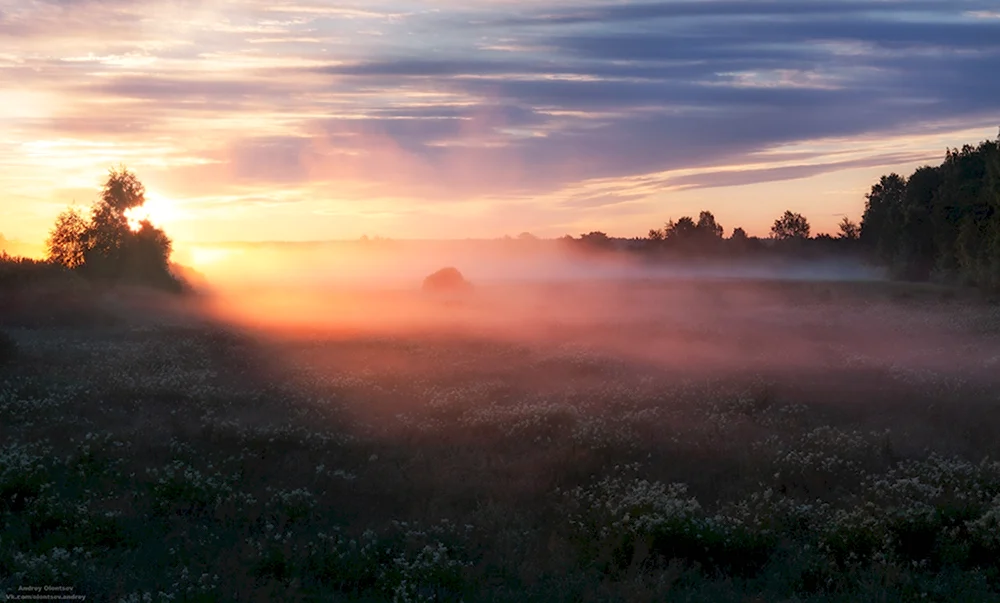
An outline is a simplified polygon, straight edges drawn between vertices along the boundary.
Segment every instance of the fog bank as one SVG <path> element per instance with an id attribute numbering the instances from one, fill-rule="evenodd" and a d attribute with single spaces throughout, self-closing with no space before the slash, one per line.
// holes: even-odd
<path id="1" fill-rule="evenodd" d="M 347 287 L 405 289 L 419 287 L 424 277 L 444 267 L 455 267 L 471 282 L 482 285 L 602 280 L 607 281 L 657 279 L 752 279 L 814 281 L 844 280 L 851 281 L 870 281 L 882 278 L 882 271 L 852 258 L 825 257 L 820 259 L 768 258 L 711 258 L 655 257 L 635 251 L 587 252 L 572 248 L 559 241 L 502 241 L 393 241 L 204 245 L 192 247 L 179 253 L 180 263 L 191 265 L 217 287 L 265 287 L 333 289 Z"/>

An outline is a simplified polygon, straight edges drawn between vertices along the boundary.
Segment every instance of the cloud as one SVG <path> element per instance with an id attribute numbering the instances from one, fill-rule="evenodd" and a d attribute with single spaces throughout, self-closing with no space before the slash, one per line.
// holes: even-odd
<path id="1" fill-rule="evenodd" d="M 927 153 L 895 153 L 849 160 L 810 164 L 803 164 L 757 169 L 731 170 L 710 170 L 695 174 L 670 178 L 665 181 L 665 185 L 684 189 L 695 188 L 704 188 L 727 187 L 805 178 L 820 174 L 860 167 L 872 167 L 891 166 L 908 163 L 915 163 L 933 160 Z"/>
<path id="2" fill-rule="evenodd" d="M 951 11 L 961 4 L 971 11 L 987 6 L 986 2 L 936 1 L 926 0 L 916 3 L 893 0 L 881 2 L 844 0 L 838 1 L 813 0 L 809 2 L 797 2 L 766 0 L 703 0 L 696 2 L 692 1 L 668 2 L 643 2 L 628 4 L 604 4 L 563 7 L 553 11 L 538 10 L 533 15 L 503 19 L 499 22 L 509 26 L 598 24 L 665 19 L 691 18 L 723 20 L 735 17 L 775 17 L 838 16 L 853 15 L 858 16 L 887 15 L 917 11 Z"/>
<path id="3" fill-rule="evenodd" d="M 633 211 L 659 189 L 712 187 L 807 177 L 919 156 L 876 147 L 878 139 L 993 123 L 1000 107 L 1000 20 L 990 18 L 993 1 L 885 0 L 727 0 L 620 3 L 554 0 L 532 3 L 489 0 L 472 4 L 451 0 L 346 2 L 333 8 L 317 0 L 215 2 L 196 0 L 89 0 L 26 2 L 0 0 L 0 98 L 7 112 L 0 119 L 0 180 L 22 197 L 39 188 L 56 162 L 78 184 L 113 155 L 148 167 L 160 187 L 222 199 L 312 199 L 301 206 L 329 212 L 326 202 L 360 203 L 389 199 L 397 216 L 465 202 L 470 207 L 508 207 L 563 224 L 569 211 Z M 824 155 L 823 139 L 857 139 L 857 157 Z M 793 162 L 766 153 L 778 147 L 815 144 Z M 600 191 L 580 192 L 581 183 L 606 180 Z M 650 179 L 636 193 L 635 178 Z M 530 209 L 534 199 L 551 205 Z"/>
<path id="4" fill-rule="evenodd" d="M 584 195 L 571 197 L 559 203 L 559 207 L 568 208 L 584 209 L 591 208 L 606 208 L 643 199 L 647 195 L 639 194 L 598 194 L 594 195 Z"/>
<path id="5" fill-rule="evenodd" d="M 310 139 L 301 137 L 263 137 L 242 139 L 230 149 L 228 157 L 231 178 L 239 183 L 252 182 L 264 182 L 274 184 L 297 182 L 305 179 L 307 172 L 302 158 L 310 144 Z"/>

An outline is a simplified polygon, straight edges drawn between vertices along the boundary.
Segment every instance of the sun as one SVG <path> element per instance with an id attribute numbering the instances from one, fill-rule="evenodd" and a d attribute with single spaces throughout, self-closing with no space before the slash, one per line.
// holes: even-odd
<path id="1" fill-rule="evenodd" d="M 164 228 L 177 219 L 179 215 L 176 207 L 176 203 L 155 192 L 147 191 L 144 204 L 140 207 L 129 209 L 125 213 L 129 226 L 132 230 L 139 230 L 142 221 L 147 220 L 157 228 Z"/>

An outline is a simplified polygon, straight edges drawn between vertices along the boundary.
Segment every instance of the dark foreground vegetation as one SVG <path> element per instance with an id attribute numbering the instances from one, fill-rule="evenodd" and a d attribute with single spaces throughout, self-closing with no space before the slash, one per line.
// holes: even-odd
<path id="1" fill-rule="evenodd" d="M 121 294 L 79 312 L 111 317 L 100 327 L 41 322 L 26 309 L 7 315 L 0 345 L 0 593 L 32 585 L 69 585 L 92 601 L 129 601 L 1000 601 L 1000 399 L 1000 316 L 993 307 L 940 288 L 881 284 L 639 283 L 604 300 L 607 317 L 594 310 L 561 322 L 559 308 L 575 308 L 597 290 L 571 284 L 544 294 L 553 311 L 540 310 L 529 329 L 500 324 L 491 330 L 463 324 L 449 305 L 433 329 L 387 335 L 310 332 L 292 336 L 226 327 Z"/>

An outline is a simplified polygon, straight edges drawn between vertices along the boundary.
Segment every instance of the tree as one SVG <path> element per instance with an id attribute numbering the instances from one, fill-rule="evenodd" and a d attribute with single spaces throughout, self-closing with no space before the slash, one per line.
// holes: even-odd
<path id="1" fill-rule="evenodd" d="M 947 150 L 943 163 L 936 167 L 925 166 L 917 169 L 907 180 L 896 174 L 884 175 L 868 194 L 861 228 L 861 239 L 865 246 L 898 277 L 923 280 L 933 276 L 960 280 L 983 287 L 1000 287 L 1000 139 Z"/>
<path id="2" fill-rule="evenodd" d="M 972 216 L 966 216 L 961 223 L 955 245 L 955 251 L 961 278 L 968 284 L 979 284 L 986 279 L 987 275 L 981 272 L 982 264 L 981 260 L 988 235 L 984 231 L 983 224 L 978 223 Z"/>
<path id="3" fill-rule="evenodd" d="M 724 231 L 722 226 L 718 224 L 713 214 L 709 211 L 702 211 L 699 216 L 699 219 L 696 227 L 700 235 L 707 239 L 722 239 Z"/>
<path id="4" fill-rule="evenodd" d="M 76 210 L 71 208 L 59 215 L 47 243 L 49 259 L 54 262 L 79 271 L 88 277 L 145 284 L 176 291 L 184 289 L 182 284 L 170 271 L 172 244 L 167 234 L 147 220 L 139 221 L 134 232 L 129 226 L 128 211 L 142 206 L 145 200 L 145 189 L 135 174 L 123 167 L 111 170 L 98 200 L 93 204 L 89 222 Z"/>
<path id="5" fill-rule="evenodd" d="M 142 206 L 145 201 L 145 189 L 135 174 L 123 166 L 116 169 L 112 168 L 104 185 L 99 198 L 92 208 L 90 225 L 86 234 L 86 256 L 85 267 L 93 276 L 112 277 L 120 277 L 124 262 L 123 248 L 131 232 L 128 222 L 127 211 Z"/>
<path id="6" fill-rule="evenodd" d="M 116 168 L 110 168 L 109 176 L 102 188 L 101 195 L 98 203 L 99 207 L 105 207 L 114 212 L 115 216 L 124 216 L 128 210 L 145 205 L 145 187 L 139 180 L 136 174 L 127 169 L 123 164 Z"/>
<path id="7" fill-rule="evenodd" d="M 985 260 L 987 279 L 986 285 L 992 290 L 1000 290 L 1000 136 L 987 168 L 987 174 L 986 193 L 987 201 L 993 212 L 988 227 L 988 256 Z"/>
<path id="8" fill-rule="evenodd" d="M 70 268 L 76 268 L 84 264 L 86 250 L 85 237 L 89 225 L 76 208 L 71 207 L 59 215 L 46 243 L 48 260 Z"/>
<path id="9" fill-rule="evenodd" d="M 121 269 L 122 274 L 128 281 L 146 284 L 168 289 L 179 290 L 179 284 L 170 271 L 169 260 L 172 250 L 172 242 L 164 231 L 155 227 L 147 220 L 142 220 L 139 224 L 139 228 L 126 239 L 123 249 L 123 265 Z"/>
<path id="10" fill-rule="evenodd" d="M 940 169 L 925 166 L 918 169 L 907 179 L 902 201 L 899 207 L 898 227 L 894 232 L 896 236 L 895 244 L 894 269 L 900 276 L 915 280 L 926 280 L 931 275 L 938 252 L 935 240 L 936 234 L 934 200 L 941 183 Z"/>
<path id="11" fill-rule="evenodd" d="M 854 241 L 860 239 L 860 226 L 851 220 L 846 216 L 844 216 L 839 224 L 839 233 L 837 239 Z"/>
<path id="12" fill-rule="evenodd" d="M 865 210 L 862 219 L 860 237 L 861 243 L 873 251 L 875 255 L 885 262 L 891 261 L 894 257 L 898 233 L 902 226 L 902 209 L 906 186 L 906 180 L 895 172 L 881 177 L 879 182 L 872 186 L 871 190 L 866 196 Z"/>
<path id="13" fill-rule="evenodd" d="M 668 221 L 663 231 L 665 240 L 682 241 L 692 240 L 697 237 L 698 227 L 694 220 L 690 217 L 685 216 L 676 221 L 672 220 Z"/>
<path id="14" fill-rule="evenodd" d="M 582 234 L 579 241 L 586 246 L 597 248 L 606 248 L 611 246 L 612 242 L 606 233 L 599 231 L 593 231 L 586 234 Z"/>
<path id="15" fill-rule="evenodd" d="M 727 242 L 728 250 L 733 253 L 744 254 L 751 250 L 751 240 L 744 229 L 741 226 L 734 229 Z"/>
<path id="16" fill-rule="evenodd" d="M 808 239 L 810 235 L 811 228 L 807 220 L 802 214 L 794 213 L 789 210 L 785 212 L 781 218 L 777 219 L 771 229 L 771 237 L 777 240 Z"/>
<path id="17" fill-rule="evenodd" d="M 988 166 L 988 157 L 995 151 L 997 143 L 990 141 L 975 147 L 966 144 L 960 149 L 949 149 L 941 166 L 937 168 L 940 174 L 940 182 L 934 194 L 933 216 L 934 226 L 934 241 L 938 254 L 936 265 L 939 272 L 953 274 L 967 272 L 960 259 L 959 238 L 968 219 L 974 223 L 966 228 L 966 235 L 961 243 L 965 252 L 971 251 L 969 245 L 977 245 L 977 237 L 970 235 L 972 227 L 977 227 L 989 219 L 992 212 L 984 195 Z M 971 275 L 965 274 L 965 280 L 971 280 Z"/>

